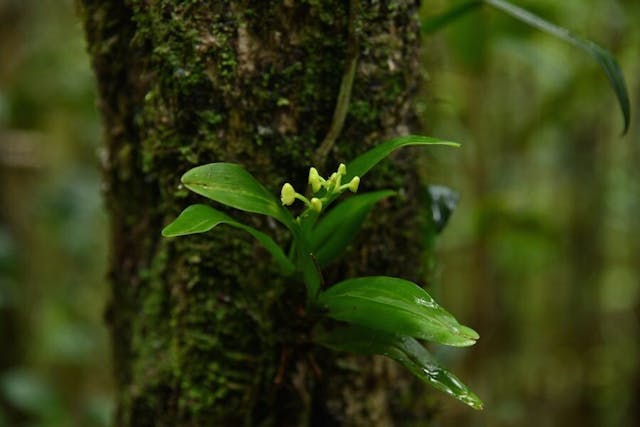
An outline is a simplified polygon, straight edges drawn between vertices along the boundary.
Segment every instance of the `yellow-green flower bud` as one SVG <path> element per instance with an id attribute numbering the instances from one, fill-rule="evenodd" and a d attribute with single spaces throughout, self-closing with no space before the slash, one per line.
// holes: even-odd
<path id="1" fill-rule="evenodd" d="M 331 175 L 327 181 L 325 185 L 325 186 L 329 192 L 335 192 L 336 188 L 337 188 L 336 183 L 339 176 L 338 174 L 334 172 Z"/>
<path id="2" fill-rule="evenodd" d="M 318 192 L 321 189 L 322 185 L 322 180 L 316 168 L 312 167 L 311 167 L 309 171 L 309 183 L 311 186 L 314 193 Z"/>
<path id="3" fill-rule="evenodd" d="M 354 193 L 357 192 L 359 186 L 360 180 L 361 179 L 357 176 L 355 176 L 350 182 L 348 187 L 350 191 Z"/>
<path id="4" fill-rule="evenodd" d="M 317 212 L 320 213 L 322 209 L 322 202 L 320 199 L 313 197 L 310 201 L 311 208 Z"/>
<path id="5" fill-rule="evenodd" d="M 289 183 L 285 183 L 282 188 L 281 193 L 281 200 L 282 204 L 287 206 L 292 205 L 295 199 L 296 192 L 295 191 L 294 187 Z"/>
<path id="6" fill-rule="evenodd" d="M 345 164 L 341 163 L 338 168 L 338 172 L 337 170 L 338 175 L 342 175 L 342 176 L 346 175 L 347 169 Z"/>

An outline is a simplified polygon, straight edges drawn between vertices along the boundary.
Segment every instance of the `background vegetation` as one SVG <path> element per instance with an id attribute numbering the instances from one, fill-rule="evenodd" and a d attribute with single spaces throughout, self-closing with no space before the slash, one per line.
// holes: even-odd
<path id="1" fill-rule="evenodd" d="M 495 426 L 632 426 L 640 422 L 640 344 L 639 338 L 640 290 L 640 148 L 636 117 L 626 138 L 619 138 L 622 125 L 614 98 L 600 69 L 583 53 L 492 10 L 483 9 L 424 39 L 425 86 L 419 101 L 422 133 L 462 141 L 464 148 L 425 157 L 425 181 L 451 186 L 461 193 L 459 206 L 437 244 L 438 262 L 428 256 L 430 292 L 461 321 L 481 332 L 479 344 L 467 350 L 436 348 L 439 357 L 485 400 L 486 409 L 480 414 L 425 388 L 425 398 L 438 400 L 441 412 L 436 425 Z M 3 0 L 0 4 L 0 278 L 0 426 L 107 426 L 112 404 L 107 335 L 102 320 L 108 290 L 105 282 L 106 220 L 101 203 L 99 166 L 101 129 L 95 105 L 93 80 L 72 0 Z M 634 112 L 639 109 L 640 77 L 640 4 L 636 1 L 535 0 L 517 3 L 570 28 L 615 52 L 627 76 Z M 431 0 L 424 5 L 425 18 L 447 8 L 450 0 Z"/>

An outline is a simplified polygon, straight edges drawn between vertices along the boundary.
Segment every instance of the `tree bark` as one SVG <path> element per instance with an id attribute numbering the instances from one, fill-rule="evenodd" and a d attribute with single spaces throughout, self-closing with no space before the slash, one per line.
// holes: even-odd
<path id="1" fill-rule="evenodd" d="M 285 180 L 302 189 L 312 158 L 332 126 L 338 95 L 351 59 L 358 60 L 345 123 L 327 157 L 325 172 L 387 138 L 407 133 L 415 116 L 410 102 L 419 82 L 417 1 L 282 0 L 273 1 L 82 0 L 80 8 L 98 85 L 105 130 L 104 178 L 106 203 L 111 217 L 111 255 L 109 275 L 113 290 L 106 316 L 111 329 L 118 391 L 116 426 L 306 425 L 388 425 L 424 419 L 429 408 L 414 390 L 424 390 L 386 359 L 363 358 L 330 352 L 309 343 L 302 285 L 280 279 L 267 254 L 240 232 L 223 227 L 205 235 L 168 240 L 161 238 L 159 230 L 191 202 L 207 202 L 180 187 L 180 175 L 193 166 L 218 161 L 240 163 L 276 194 Z M 374 212 L 346 259 L 326 272 L 327 283 L 361 274 L 387 274 L 419 281 L 420 217 L 419 187 L 412 153 L 403 152 L 386 163 L 363 181 L 364 188 L 402 188 L 401 197 Z M 270 234 L 285 245 L 287 234 L 271 221 L 233 211 L 229 214 Z"/>

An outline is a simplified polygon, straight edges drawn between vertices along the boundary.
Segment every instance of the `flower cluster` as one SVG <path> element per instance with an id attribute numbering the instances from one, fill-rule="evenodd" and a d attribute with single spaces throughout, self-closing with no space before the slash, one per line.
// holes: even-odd
<path id="1" fill-rule="evenodd" d="M 294 187 L 289 183 L 284 184 L 281 191 L 281 201 L 283 205 L 288 206 L 292 205 L 296 199 L 303 201 L 308 208 L 320 213 L 323 207 L 323 204 L 327 202 L 329 198 L 340 194 L 348 189 L 350 191 L 354 193 L 358 190 L 360 179 L 358 176 L 353 177 L 348 184 L 342 184 L 342 179 L 347 173 L 346 164 L 340 164 L 337 171 L 331 174 L 328 179 L 323 178 L 314 167 L 310 167 L 308 181 L 314 195 L 324 189 L 325 193 L 320 197 L 312 197 L 310 200 L 303 195 L 295 191 Z"/>

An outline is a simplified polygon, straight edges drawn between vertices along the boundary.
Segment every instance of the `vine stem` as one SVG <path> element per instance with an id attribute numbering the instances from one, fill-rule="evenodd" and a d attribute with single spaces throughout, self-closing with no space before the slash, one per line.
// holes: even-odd
<path id="1" fill-rule="evenodd" d="M 327 157 L 334 145 L 343 128 L 349 105 L 357 66 L 359 46 L 358 32 L 356 27 L 357 23 L 357 16 L 359 4 L 359 0 L 349 0 L 348 37 L 345 66 L 343 73 L 335 108 L 329 130 L 321 144 L 316 151 L 313 157 L 314 165 L 319 168 L 323 167 Z"/>

